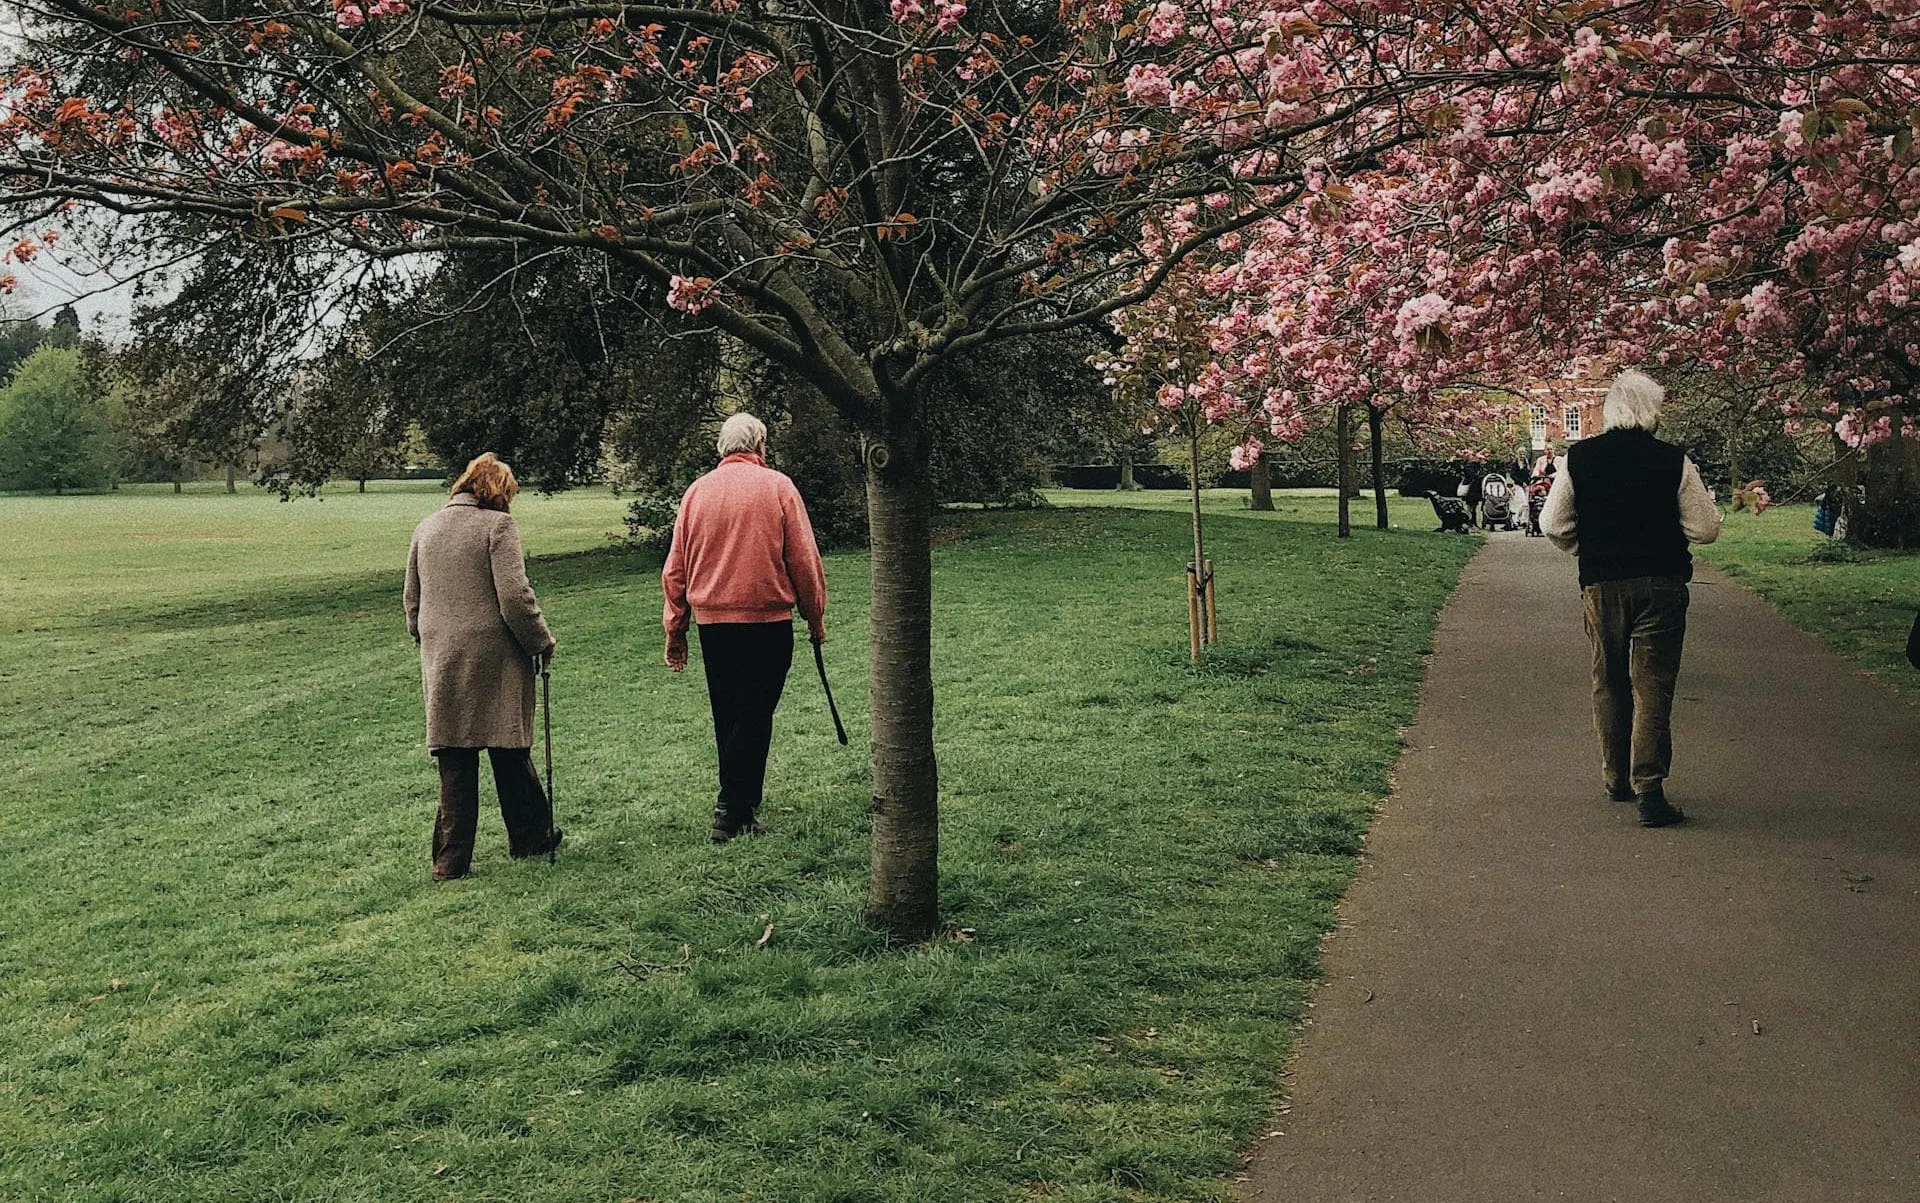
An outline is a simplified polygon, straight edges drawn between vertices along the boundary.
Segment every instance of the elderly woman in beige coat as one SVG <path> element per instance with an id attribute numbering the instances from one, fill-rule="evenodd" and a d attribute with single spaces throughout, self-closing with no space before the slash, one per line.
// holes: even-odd
<path id="1" fill-rule="evenodd" d="M 440 881 L 463 876 L 470 870 L 478 812 L 478 757 L 483 747 L 488 753 L 513 858 L 545 855 L 560 843 L 562 833 L 552 825 L 552 807 L 532 764 L 535 660 L 552 654 L 555 645 L 529 583 L 515 522 L 508 511 L 518 486 L 510 467 L 488 452 L 474 459 L 454 484 L 448 504 L 419 524 L 410 547 L 404 595 L 408 629 L 421 651 L 429 749 L 438 762 L 441 784 L 440 805 L 433 836 L 433 876 Z"/>

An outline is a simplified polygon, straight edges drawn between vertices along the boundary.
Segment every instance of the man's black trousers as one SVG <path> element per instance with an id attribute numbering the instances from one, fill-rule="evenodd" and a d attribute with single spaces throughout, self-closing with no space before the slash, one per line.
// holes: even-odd
<path id="1" fill-rule="evenodd" d="M 791 620 L 768 623 L 710 623 L 697 626 L 715 730 L 720 778 L 718 806 L 736 825 L 750 822 L 761 803 L 774 714 L 780 700 L 793 655 L 793 626 Z"/>

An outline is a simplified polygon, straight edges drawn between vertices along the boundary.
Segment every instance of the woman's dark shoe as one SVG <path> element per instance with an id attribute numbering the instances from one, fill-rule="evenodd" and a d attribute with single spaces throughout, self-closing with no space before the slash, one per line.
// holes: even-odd
<path id="1" fill-rule="evenodd" d="M 1675 825 L 1684 821 L 1686 817 L 1682 811 L 1668 803 L 1662 790 L 1657 789 L 1638 796 L 1640 826 L 1650 828 L 1657 828 Z"/>
<path id="2" fill-rule="evenodd" d="M 562 843 L 564 836 L 564 831 L 556 827 L 551 829 L 550 838 L 539 846 L 512 852 L 512 859 L 524 859 L 552 854 Z"/>

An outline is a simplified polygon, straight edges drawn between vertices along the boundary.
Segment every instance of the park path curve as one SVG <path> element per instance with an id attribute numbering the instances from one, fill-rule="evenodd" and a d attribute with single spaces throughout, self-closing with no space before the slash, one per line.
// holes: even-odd
<path id="1" fill-rule="evenodd" d="M 1668 793 L 1693 821 L 1674 830 L 1639 830 L 1632 808 L 1602 800 L 1588 706 L 1587 659 L 1573 564 L 1541 540 L 1501 534 L 1475 556 L 1443 617 L 1414 727 L 1325 957 L 1326 977 L 1289 1074 L 1289 1104 L 1257 1141 L 1240 1196 L 1249 1203 L 1515 1203 L 1525 1200 L 1655 1203 L 1910 1203 L 1920 1200 L 1920 712 L 1710 569 L 1696 580 L 1675 720 L 1676 769 Z"/>

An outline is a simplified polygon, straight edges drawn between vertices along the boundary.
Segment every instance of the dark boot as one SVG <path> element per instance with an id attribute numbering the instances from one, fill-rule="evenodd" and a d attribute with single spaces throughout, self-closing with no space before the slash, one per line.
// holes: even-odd
<path id="1" fill-rule="evenodd" d="M 523 859 L 553 854 L 563 841 L 564 833 L 562 829 L 555 827 L 550 829 L 550 833 L 547 839 L 536 846 L 510 851 L 511 859 Z"/>
<path id="2" fill-rule="evenodd" d="M 1665 797 L 1663 788 L 1657 787 L 1638 796 L 1639 822 L 1642 827 L 1657 828 L 1679 824 L 1685 820 L 1684 813 L 1669 803 Z"/>
<path id="3" fill-rule="evenodd" d="M 494 749 L 489 750 L 501 812 L 508 836 L 510 854 L 515 860 L 549 854 L 559 843 L 559 831 L 554 827 L 551 803 L 533 766 L 530 749 Z"/>
<path id="4" fill-rule="evenodd" d="M 741 815 L 720 804 L 715 810 L 710 835 L 713 843 L 725 843 L 739 836 L 761 834 L 765 828 L 754 819 L 751 813 Z"/>
<path id="5" fill-rule="evenodd" d="M 1637 796 L 1630 787 L 1610 787 L 1606 792 L 1607 799 L 1612 802 L 1619 803 L 1628 803 L 1637 801 Z"/>

